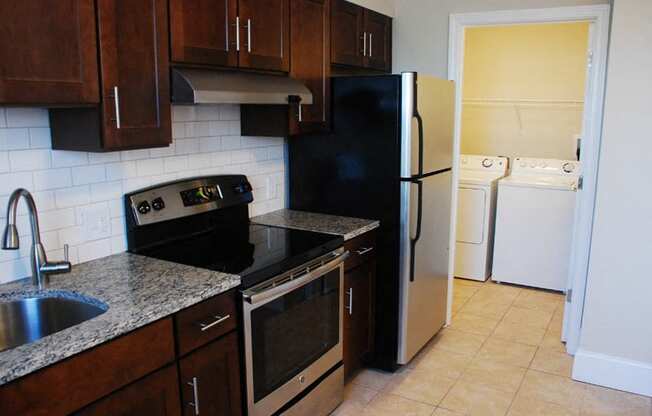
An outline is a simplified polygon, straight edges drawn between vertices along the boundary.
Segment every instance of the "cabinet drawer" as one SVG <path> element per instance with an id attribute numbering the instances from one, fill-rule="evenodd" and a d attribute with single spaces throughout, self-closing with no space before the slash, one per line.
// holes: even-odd
<path id="1" fill-rule="evenodd" d="M 174 360 L 174 343 L 171 319 L 163 319 L 145 327 L 81 353 L 61 362 L 0 387 L 0 415 L 59 415 L 68 414 L 146 375 Z"/>
<path id="2" fill-rule="evenodd" d="M 345 271 L 352 269 L 365 262 L 375 258 L 376 242 L 376 235 L 375 231 L 371 231 L 345 242 L 345 249 L 349 251 L 350 255 L 345 263 Z"/>
<path id="3" fill-rule="evenodd" d="M 194 349 L 205 344 L 214 339 L 236 328 L 236 314 L 235 291 L 230 291 L 195 305 L 180 312 L 175 316 L 175 320 L 179 355 L 184 355 Z"/>

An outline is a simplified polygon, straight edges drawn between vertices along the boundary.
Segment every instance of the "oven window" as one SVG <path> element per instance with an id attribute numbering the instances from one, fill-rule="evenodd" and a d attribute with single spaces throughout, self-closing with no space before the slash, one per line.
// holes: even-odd
<path id="1" fill-rule="evenodd" d="M 310 365 L 339 342 L 339 316 L 340 268 L 256 309 L 251 312 L 254 397 L 255 403 L 268 395 Z"/>

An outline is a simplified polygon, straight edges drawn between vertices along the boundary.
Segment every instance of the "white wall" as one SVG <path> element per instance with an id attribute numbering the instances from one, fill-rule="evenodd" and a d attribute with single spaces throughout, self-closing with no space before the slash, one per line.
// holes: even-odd
<path id="1" fill-rule="evenodd" d="M 56 151 L 51 150 L 48 110 L 39 108 L 0 108 L 0 230 L 5 226 L 8 195 L 18 186 L 33 191 L 40 217 L 42 240 L 52 260 L 62 258 L 64 244 L 70 244 L 71 261 L 77 263 L 125 251 L 124 212 L 121 198 L 124 193 L 153 184 L 196 175 L 230 173 L 242 173 L 248 175 L 254 189 L 255 202 L 251 205 L 250 214 L 256 215 L 285 207 L 285 181 L 284 140 L 279 138 L 240 137 L 239 106 L 173 106 L 173 145 L 165 148 L 103 153 Z M 0 251 L 0 283 L 30 275 L 28 258 L 31 242 L 29 222 L 23 202 L 17 222 L 22 244 L 19 251 Z"/>
<path id="2" fill-rule="evenodd" d="M 474 12 L 498 10 L 507 10 L 533 8 L 541 8 L 601 4 L 609 3 L 609 0 L 457 0 L 395 0 L 395 16 L 393 30 L 393 72 L 418 71 L 446 78 L 448 62 L 448 21 L 450 13 Z"/>
<path id="3" fill-rule="evenodd" d="M 367 8 L 389 16 L 394 16 L 395 10 L 395 5 L 394 7 L 395 0 L 347 0 L 349 1 Z"/>
<path id="4" fill-rule="evenodd" d="M 580 345 L 576 358 L 573 376 L 582 380 L 652 396 L 652 195 L 650 191 L 652 156 L 652 142 L 650 133 L 652 85 L 652 2 L 648 0 L 615 0 L 614 5 L 607 80 L 604 122 L 591 253 Z"/>

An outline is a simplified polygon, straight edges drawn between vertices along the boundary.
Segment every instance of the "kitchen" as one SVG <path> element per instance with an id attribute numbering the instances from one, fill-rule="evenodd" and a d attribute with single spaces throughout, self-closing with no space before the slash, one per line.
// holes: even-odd
<path id="1" fill-rule="evenodd" d="M 0 39 L 0 177 L 0 204 L 8 206 L 1 254 L 0 289 L 3 331 L 0 359 L 0 409 L 6 414 L 330 414 L 358 414 L 359 408 L 342 405 L 369 378 L 402 377 L 419 351 L 447 322 L 449 215 L 444 203 L 442 215 L 432 216 L 432 195 L 446 196 L 453 164 L 430 151 L 403 154 L 387 146 L 384 158 L 373 159 L 374 149 L 346 135 L 377 120 L 394 120 L 378 130 L 387 143 L 417 134 L 420 127 L 430 138 L 432 117 L 451 122 L 449 129 L 436 130 L 453 138 L 452 82 L 416 75 L 391 75 L 397 44 L 394 25 L 400 22 L 400 8 L 388 8 L 386 3 L 307 0 L 271 1 L 235 0 L 188 3 L 178 0 L 142 2 L 71 0 L 44 8 L 35 0 L 12 6 L 1 18 L 8 34 Z M 409 280 L 421 281 L 422 266 L 437 269 L 435 283 L 410 294 Z M 387 194 L 381 186 L 360 189 L 360 181 L 377 174 L 389 178 Z M 346 169 L 329 171 L 327 155 L 346 151 L 351 158 L 335 159 Z M 400 221 L 415 222 L 422 206 L 422 237 L 416 237 Z M 309 147 L 336 137 L 322 157 Z M 323 193 L 339 178 L 342 192 Z M 422 100 L 421 90 L 439 94 L 435 100 Z M 401 119 L 423 116 L 423 126 Z M 386 99 L 369 100 L 369 93 L 386 94 Z"/>

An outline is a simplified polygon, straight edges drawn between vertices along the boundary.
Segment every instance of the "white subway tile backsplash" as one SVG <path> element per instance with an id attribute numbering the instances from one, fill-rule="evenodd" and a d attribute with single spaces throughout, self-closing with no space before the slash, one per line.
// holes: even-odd
<path id="1" fill-rule="evenodd" d="M 199 142 L 198 138 L 191 138 L 189 139 L 180 139 L 175 142 L 175 154 L 180 155 L 190 154 L 194 153 L 198 153 L 200 149 Z"/>
<path id="2" fill-rule="evenodd" d="M 164 159 L 164 169 L 166 173 L 180 172 L 188 169 L 188 156 L 177 156 Z"/>
<path id="3" fill-rule="evenodd" d="M 0 195 L 9 195 L 13 190 L 17 188 L 21 188 L 32 189 L 33 187 L 32 172 L 20 172 L 18 173 L 14 173 L 0 174 Z M 0 209 L 1 212 L 5 209 Z"/>
<path id="4" fill-rule="evenodd" d="M 34 172 L 34 190 L 47 190 L 68 187 L 72 185 L 72 177 L 70 168 L 64 168 L 60 169 L 55 169 L 43 170 Z"/>
<path id="5" fill-rule="evenodd" d="M 49 127 L 49 117 L 48 110 L 44 108 L 25 108 L 18 107 L 14 108 L 6 108 L 7 127 Z"/>
<path id="6" fill-rule="evenodd" d="M 52 167 L 57 168 L 65 167 L 82 166 L 88 164 L 88 153 L 84 152 L 78 152 L 66 151 L 54 150 L 51 152 L 52 160 Z"/>
<path id="7" fill-rule="evenodd" d="M 0 150 L 18 150 L 29 149 L 30 145 L 29 140 L 29 129 L 25 128 L 2 128 L 0 131 Z"/>
<path id="8" fill-rule="evenodd" d="M 67 188 L 60 189 L 55 192 L 55 199 L 57 208 L 64 208 L 73 207 L 90 203 L 90 198 L 89 185 L 84 186 L 78 186 Z"/>
<path id="9" fill-rule="evenodd" d="M 115 180 L 131 178 L 137 176 L 137 172 L 136 161 L 124 161 L 126 162 L 112 163 L 106 165 L 106 172 L 107 180 L 111 181 Z"/>
<path id="10" fill-rule="evenodd" d="M 91 202 L 109 201 L 121 197 L 123 193 L 122 186 L 122 181 L 114 181 L 112 182 L 108 182 L 98 183 L 90 185 L 90 196 Z"/>
<path id="11" fill-rule="evenodd" d="M 5 151 L 0 151 L 0 173 L 4 173 L 9 172 L 10 168 L 9 163 L 9 153 Z"/>
<path id="12" fill-rule="evenodd" d="M 156 159 L 152 159 L 138 160 L 136 165 L 137 169 L 138 176 L 145 176 L 158 175 L 163 174 L 164 170 L 164 166 L 163 159 L 158 158 Z"/>
<path id="13" fill-rule="evenodd" d="M 73 208 L 65 208 L 67 209 L 62 209 L 44 212 L 39 214 L 40 228 L 43 231 L 57 230 L 74 226 L 75 224 L 75 212 Z"/>
<path id="14" fill-rule="evenodd" d="M 15 172 L 22 171 L 32 171 L 38 169 L 45 169 L 50 168 L 51 162 L 50 150 L 22 150 L 20 151 L 16 151 L 10 152 L 9 157 L 10 170 Z"/>
<path id="15" fill-rule="evenodd" d="M 221 150 L 221 137 L 202 137 L 199 141 L 199 151 L 203 153 L 204 152 L 216 152 Z"/>
<path id="16" fill-rule="evenodd" d="M 150 151 L 147 149 L 140 149 L 138 150 L 134 150 L 122 151 L 120 152 L 121 160 L 126 161 L 144 159 L 146 159 L 150 157 Z"/>
<path id="17" fill-rule="evenodd" d="M 103 165 L 91 165 L 85 166 L 72 168 L 72 172 L 73 182 L 76 185 L 96 183 L 102 182 L 106 180 L 106 167 Z"/>
<path id="18" fill-rule="evenodd" d="M 257 214 L 283 207 L 285 195 L 284 139 L 243 138 L 239 136 L 240 114 L 238 105 L 205 106 L 173 106 L 173 143 L 170 147 L 103 153 L 75 152 L 52 150 L 46 109 L 12 109 L 0 108 L 0 220 L 6 213 L 5 209 L 9 194 L 19 186 L 32 191 L 40 214 L 42 239 L 49 255 L 56 259 L 62 258 L 62 244 L 69 244 L 71 260 L 75 263 L 125 251 L 126 244 L 123 194 L 151 185 L 176 179 L 208 174 L 247 174 L 254 185 L 256 201 L 250 211 Z M 0 281 L 9 281 L 29 275 L 29 244 L 24 244 L 25 249 L 6 255 L 4 251 L 0 257 Z M 17 224 L 21 237 L 29 240 L 30 228 L 25 204 L 20 203 L 18 213 Z M 25 171 L 11 171 L 13 164 L 20 164 Z M 88 213 L 86 224 L 83 213 Z"/>
<path id="19" fill-rule="evenodd" d="M 237 136 L 226 136 L 222 138 L 222 149 L 225 150 L 233 150 L 240 149 L 242 145 L 241 142 L 241 137 Z"/>
<path id="20" fill-rule="evenodd" d="M 106 238 L 104 239 L 98 240 L 82 244 L 78 246 L 78 254 L 79 262 L 84 262 L 108 256 L 112 254 L 111 247 L 111 238 Z"/>
<path id="21" fill-rule="evenodd" d="M 89 164 L 102 164 L 116 162 L 120 161 L 120 152 L 109 152 L 105 153 L 88 153 L 88 160 Z"/>
<path id="22" fill-rule="evenodd" d="M 49 128 L 45 127 L 37 127 L 33 128 L 29 128 L 30 147 L 33 149 L 38 148 L 48 149 L 51 148 L 51 133 Z"/>

